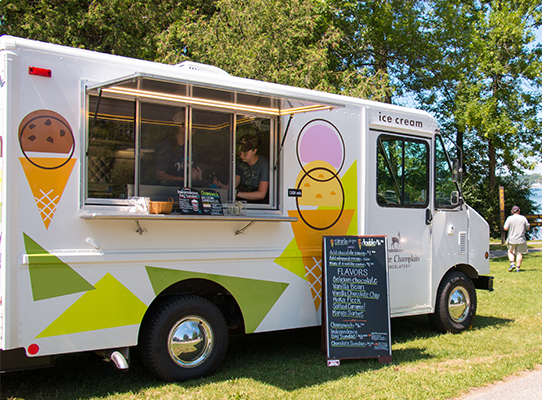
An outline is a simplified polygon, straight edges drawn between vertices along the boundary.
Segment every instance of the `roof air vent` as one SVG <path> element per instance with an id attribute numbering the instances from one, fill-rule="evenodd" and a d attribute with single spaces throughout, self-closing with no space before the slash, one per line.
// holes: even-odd
<path id="1" fill-rule="evenodd" d="M 225 75 L 231 75 L 222 69 L 215 66 L 199 63 L 191 61 L 184 61 L 180 63 L 175 65 L 177 67 L 189 70 L 190 71 L 194 71 L 207 73 L 211 73 Z"/>

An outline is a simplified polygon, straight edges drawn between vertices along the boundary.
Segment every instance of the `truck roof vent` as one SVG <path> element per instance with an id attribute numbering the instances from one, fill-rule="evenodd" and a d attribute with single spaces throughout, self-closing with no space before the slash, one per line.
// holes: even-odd
<path id="1" fill-rule="evenodd" d="M 222 69 L 215 66 L 195 62 L 191 61 L 184 61 L 174 66 L 192 71 L 211 73 L 223 75 L 231 75 Z"/>

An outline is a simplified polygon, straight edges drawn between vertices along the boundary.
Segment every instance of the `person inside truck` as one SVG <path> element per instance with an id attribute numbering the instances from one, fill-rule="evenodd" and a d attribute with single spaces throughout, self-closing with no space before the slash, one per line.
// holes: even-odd
<path id="1" fill-rule="evenodd" d="M 186 163 L 190 163 L 191 182 L 202 181 L 202 171 L 196 164 L 194 156 L 185 158 L 185 141 L 186 129 L 184 112 L 177 112 L 173 118 L 173 123 L 180 124 L 176 134 L 168 136 L 160 143 L 156 149 L 155 168 L 156 179 L 163 185 L 180 185 L 184 186 L 184 171 Z"/>
<path id="2" fill-rule="evenodd" d="M 246 200 L 250 202 L 265 202 L 268 196 L 269 184 L 269 161 L 265 156 L 258 154 L 259 139 L 257 133 L 252 126 L 243 127 L 245 132 L 240 134 L 237 144 L 237 157 L 235 183 L 237 199 Z M 217 181 L 215 182 L 218 187 L 227 188 L 229 185 L 224 185 Z"/>
<path id="3" fill-rule="evenodd" d="M 236 198 L 251 201 L 259 201 L 263 200 L 267 197 L 269 186 L 269 162 L 267 158 L 262 155 L 257 154 L 259 143 L 259 139 L 256 133 L 251 132 L 241 136 L 237 146 L 238 159 L 236 166 L 236 176 L 235 180 L 237 189 Z"/>

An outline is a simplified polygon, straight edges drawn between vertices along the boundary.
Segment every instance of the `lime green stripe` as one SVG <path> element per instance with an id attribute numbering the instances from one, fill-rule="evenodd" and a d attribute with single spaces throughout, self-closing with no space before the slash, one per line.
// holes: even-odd
<path id="1" fill-rule="evenodd" d="M 112 328 L 123 326 L 140 324 L 147 307 L 145 304 L 109 273 L 94 285 L 96 290 L 87 292 L 37 336 L 37 338 L 54 336 Z"/>
<path id="2" fill-rule="evenodd" d="M 245 329 L 247 333 L 251 333 L 255 331 L 261 322 L 288 286 L 288 283 L 259 280 L 218 275 L 161 268 L 151 267 L 146 267 L 148 275 L 154 290 L 155 295 L 159 295 L 163 290 L 177 282 L 189 279 L 205 279 L 217 283 L 222 286 L 231 293 L 238 303 L 242 312 L 245 324 Z"/>

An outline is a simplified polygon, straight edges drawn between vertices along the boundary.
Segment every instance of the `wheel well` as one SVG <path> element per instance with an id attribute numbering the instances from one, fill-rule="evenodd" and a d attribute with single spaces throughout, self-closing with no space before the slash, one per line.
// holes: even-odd
<path id="1" fill-rule="evenodd" d="M 156 297 L 148 308 L 143 321 L 151 314 L 154 306 L 170 296 L 195 295 L 207 299 L 217 306 L 224 316 L 230 333 L 244 333 L 244 322 L 242 313 L 239 305 L 231 293 L 222 286 L 215 282 L 205 279 L 191 279 L 180 281 L 170 286 L 163 291 Z"/>
<path id="2" fill-rule="evenodd" d="M 477 271 L 476 270 L 476 269 L 469 265 L 465 264 L 459 264 L 450 269 L 450 270 L 454 270 L 459 271 L 464 273 L 472 280 L 476 280 L 479 276 Z"/>

